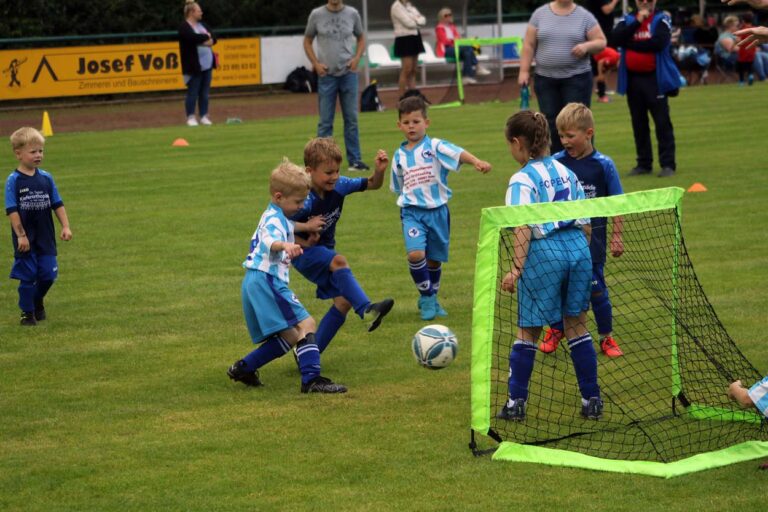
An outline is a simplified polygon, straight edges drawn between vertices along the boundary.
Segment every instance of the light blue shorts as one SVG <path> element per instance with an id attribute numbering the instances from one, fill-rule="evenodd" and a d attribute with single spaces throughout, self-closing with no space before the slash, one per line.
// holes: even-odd
<path id="1" fill-rule="evenodd" d="M 447 204 L 434 209 L 425 209 L 412 206 L 401 208 L 401 219 L 404 239 L 407 254 L 414 251 L 426 251 L 426 259 L 442 262 L 448 262 L 450 234 L 450 215 Z"/>
<path id="2" fill-rule="evenodd" d="M 549 234 L 547 238 L 531 240 L 527 258 L 523 270 L 522 276 L 518 282 L 518 327 L 538 327 L 558 322 L 565 316 L 577 316 L 588 309 L 592 284 L 592 267 L 591 258 L 585 235 L 580 229 L 567 229 Z"/>
<path id="3" fill-rule="evenodd" d="M 293 292 L 288 288 L 287 283 L 265 272 L 254 270 L 246 270 L 241 289 L 244 314 L 249 333 L 253 343 L 258 343 L 279 332 L 294 326 L 310 316 Z"/>

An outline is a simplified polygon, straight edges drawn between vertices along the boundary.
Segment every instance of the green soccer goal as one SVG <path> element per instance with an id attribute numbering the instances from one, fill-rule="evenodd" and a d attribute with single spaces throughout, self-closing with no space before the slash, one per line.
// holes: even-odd
<path id="1" fill-rule="evenodd" d="M 492 449 L 494 459 L 530 462 L 669 477 L 743 461 L 768 455 L 768 421 L 756 410 L 741 410 L 725 396 L 729 382 L 740 379 L 747 384 L 763 377 L 746 359 L 724 329 L 697 278 L 682 235 L 681 216 L 682 188 L 667 188 L 596 199 L 483 209 L 476 264 L 472 335 L 471 447 L 478 453 L 475 434 L 486 436 L 499 444 Z M 618 258 L 606 257 L 605 276 L 613 306 L 613 331 L 625 355 L 614 359 L 598 355 L 598 376 L 605 408 L 600 421 L 583 419 L 578 413 L 580 397 L 566 342 L 551 354 L 537 352 L 525 421 L 512 423 L 495 417 L 506 401 L 509 355 L 516 331 L 517 296 L 500 290 L 501 277 L 511 268 L 513 227 L 570 219 L 606 217 L 609 231 L 612 217 L 621 216 L 624 254 Z M 597 334 L 590 311 L 590 333 Z"/>

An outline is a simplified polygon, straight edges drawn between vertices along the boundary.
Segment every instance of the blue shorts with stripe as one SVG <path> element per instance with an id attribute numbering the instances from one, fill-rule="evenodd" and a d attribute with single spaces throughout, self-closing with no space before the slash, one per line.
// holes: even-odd
<path id="1" fill-rule="evenodd" d="M 334 298 L 342 295 L 339 289 L 331 283 L 331 275 L 330 266 L 333 259 L 337 253 L 333 249 L 320 245 L 321 246 L 304 247 L 302 255 L 297 258 L 292 259 L 291 264 L 308 280 L 317 285 L 316 294 L 317 298 L 325 300 Z"/>
<path id="2" fill-rule="evenodd" d="M 251 339 L 253 343 L 258 343 L 279 332 L 294 326 L 310 316 L 293 292 L 288 288 L 287 283 L 265 272 L 257 270 L 247 270 L 244 277 L 241 290 L 244 315 Z"/>
<path id="3" fill-rule="evenodd" d="M 30 251 L 22 256 L 16 257 L 10 274 L 10 278 L 22 281 L 36 282 L 37 281 L 53 281 L 57 278 L 58 270 L 57 257 L 54 255 L 39 255 Z"/>
<path id="4" fill-rule="evenodd" d="M 434 209 L 427 209 L 411 206 L 401 208 L 401 219 L 406 252 L 426 251 L 426 258 L 434 261 L 447 262 L 448 258 L 450 237 L 450 213 L 446 204 Z"/>
<path id="5" fill-rule="evenodd" d="M 592 267 L 591 258 L 585 235 L 579 228 L 553 231 L 545 238 L 531 240 L 522 275 L 518 283 L 518 327 L 538 327 L 551 324 L 560 320 L 565 316 L 577 316 L 588 309 L 592 282 Z"/>

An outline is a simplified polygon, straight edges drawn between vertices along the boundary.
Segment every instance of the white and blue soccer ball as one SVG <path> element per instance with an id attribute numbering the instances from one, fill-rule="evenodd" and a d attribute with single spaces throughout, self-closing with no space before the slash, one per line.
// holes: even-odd
<path id="1" fill-rule="evenodd" d="M 458 341 L 456 336 L 448 327 L 437 324 L 432 324 L 421 328 L 414 336 L 412 342 L 412 351 L 418 363 L 427 368 L 436 370 L 444 368 L 450 365 L 455 358 L 458 352 Z"/>

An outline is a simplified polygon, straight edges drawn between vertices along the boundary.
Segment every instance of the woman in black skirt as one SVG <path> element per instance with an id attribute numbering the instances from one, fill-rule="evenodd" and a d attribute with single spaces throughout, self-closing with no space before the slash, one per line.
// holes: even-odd
<path id="1" fill-rule="evenodd" d="M 426 20 L 412 4 L 406 0 L 395 0 L 391 7 L 391 17 L 394 28 L 395 37 L 394 52 L 395 56 L 401 59 L 401 71 L 399 79 L 399 93 L 401 97 L 406 90 L 415 88 L 415 78 L 418 59 L 418 54 L 425 52 L 419 28 L 425 26 Z"/>

